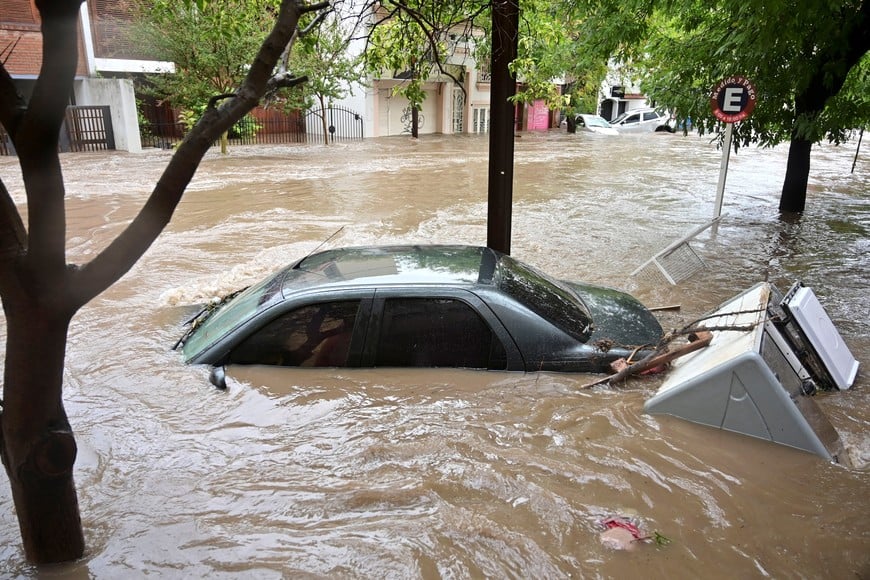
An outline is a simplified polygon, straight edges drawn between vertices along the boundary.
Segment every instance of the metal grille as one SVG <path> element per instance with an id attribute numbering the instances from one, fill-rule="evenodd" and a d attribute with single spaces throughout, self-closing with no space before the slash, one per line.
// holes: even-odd
<path id="1" fill-rule="evenodd" d="M 461 88 L 454 88 L 453 93 L 453 133 L 462 133 L 464 130 L 464 120 L 465 98 L 465 94 Z"/>
<path id="2" fill-rule="evenodd" d="M 676 284 L 687 279 L 707 266 L 690 245 L 689 241 L 718 222 L 721 216 L 707 223 L 697 227 L 681 238 L 671 244 L 648 260 L 632 272 L 631 276 L 638 276 L 648 281 L 662 277 L 671 284 Z"/>
<path id="3" fill-rule="evenodd" d="M 0 155 L 6 156 L 14 154 L 14 148 L 12 144 L 11 139 L 5 129 L 1 124 L 0 127 Z"/>
<path id="4" fill-rule="evenodd" d="M 325 142 L 324 133 L 324 119 L 326 125 L 326 129 L 329 142 L 363 139 L 363 120 L 361 115 L 354 111 L 346 108 L 333 106 L 322 109 L 313 110 L 306 114 L 304 118 L 306 138 L 310 142 Z"/>
<path id="5" fill-rule="evenodd" d="M 688 242 L 684 242 L 666 254 L 656 257 L 653 262 L 671 284 L 677 284 L 689 278 L 694 274 L 703 270 L 706 266 L 704 262 L 692 248 Z"/>
<path id="6" fill-rule="evenodd" d="M 109 106 L 71 106 L 67 108 L 65 123 L 69 150 L 77 152 L 115 149 L 115 142 Z M 66 149 L 62 143 L 62 149 Z"/>
<path id="7" fill-rule="evenodd" d="M 472 132 L 477 133 L 489 133 L 490 113 L 490 108 L 476 107 L 473 110 L 473 115 Z"/>

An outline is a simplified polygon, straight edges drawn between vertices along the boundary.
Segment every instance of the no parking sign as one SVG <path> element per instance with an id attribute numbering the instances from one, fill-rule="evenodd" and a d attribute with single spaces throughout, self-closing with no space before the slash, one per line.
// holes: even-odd
<path id="1" fill-rule="evenodd" d="M 756 104 L 756 89 L 749 80 L 741 76 L 732 76 L 724 79 L 715 85 L 710 95 L 712 112 L 719 121 L 726 123 L 732 123 L 744 120 L 752 113 Z"/>
<path id="2" fill-rule="evenodd" d="M 755 108 L 757 96 L 755 87 L 749 80 L 741 76 L 732 76 L 724 79 L 715 85 L 710 94 L 710 99 L 712 111 L 715 117 L 726 125 L 723 148 L 723 152 L 716 198 L 714 209 L 714 222 L 721 217 L 722 206 L 733 132 L 733 123 L 743 120 L 748 117 Z"/>

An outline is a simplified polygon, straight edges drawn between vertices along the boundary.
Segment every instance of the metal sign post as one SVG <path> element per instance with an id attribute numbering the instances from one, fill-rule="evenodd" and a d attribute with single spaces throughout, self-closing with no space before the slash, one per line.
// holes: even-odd
<path id="1" fill-rule="evenodd" d="M 724 190 L 730 157 L 730 153 L 733 135 L 733 123 L 727 123 L 724 139 L 722 159 L 720 165 L 720 170 L 717 188 L 714 213 L 714 219 L 721 217 L 721 213 L 724 196 Z"/>
<path id="2" fill-rule="evenodd" d="M 740 121 L 748 117 L 755 108 L 756 100 L 756 89 L 749 80 L 741 76 L 732 76 L 721 80 L 713 89 L 710 95 L 712 112 L 717 119 L 726 124 L 726 128 L 723 147 L 723 152 L 717 189 L 714 213 L 714 219 L 720 218 L 724 196 L 724 190 L 733 136 L 733 123 Z"/>

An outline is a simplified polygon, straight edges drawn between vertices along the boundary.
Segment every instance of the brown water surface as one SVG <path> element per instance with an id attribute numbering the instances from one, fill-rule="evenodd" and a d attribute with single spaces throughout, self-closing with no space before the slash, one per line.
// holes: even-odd
<path id="1" fill-rule="evenodd" d="M 336 231 L 328 246 L 414 242 L 486 243 L 486 137 L 394 137 L 340 145 L 234 149 L 228 157 L 207 156 L 168 230 L 123 280 L 79 312 L 70 334 L 64 399 L 80 446 L 76 474 L 87 544 L 86 558 L 75 564 L 40 571 L 25 564 L 7 482 L 0 483 L 0 577 L 314 578 L 565 578 L 695 577 L 856 578 L 870 576 L 870 411 L 867 372 L 870 361 L 870 163 L 864 155 L 850 174 L 855 145 L 815 149 L 807 212 L 797 220 L 781 220 L 776 209 L 788 150 L 745 149 L 732 158 L 722 225 L 692 243 L 707 267 L 676 288 L 653 277 L 631 278 L 632 271 L 661 248 L 712 216 L 720 153 L 704 139 L 659 134 L 608 138 L 554 132 L 517 139 L 512 254 L 557 276 L 627 289 L 651 306 L 680 304 L 680 312 L 664 316 L 665 327 L 680 326 L 762 279 L 786 288 L 797 279 L 814 288 L 863 368 L 852 390 L 817 396 L 850 451 L 855 467 L 828 464 L 811 454 L 641 411 L 661 379 L 635 379 L 622 388 L 580 389 L 592 376 L 429 370 L 234 370 L 226 393 L 210 386 L 205 368 L 184 366 L 170 349 L 191 306 L 250 283 L 313 250 Z M 106 153 L 63 156 L 68 188 L 70 261 L 84 262 L 101 250 L 137 211 L 170 156 L 162 150 L 140 154 Z M 672 540 L 668 546 L 640 545 L 633 551 L 615 551 L 600 542 L 601 520 L 619 514 Z M 0 175 L 19 203 L 25 201 L 15 158 L 1 158 Z"/>

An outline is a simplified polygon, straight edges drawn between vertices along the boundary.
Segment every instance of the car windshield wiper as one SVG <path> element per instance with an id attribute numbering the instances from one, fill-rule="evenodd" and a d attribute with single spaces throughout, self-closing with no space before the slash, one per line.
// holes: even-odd
<path id="1" fill-rule="evenodd" d="M 231 293 L 216 301 L 210 301 L 200 310 L 184 322 L 182 326 L 190 326 L 171 349 L 176 350 L 185 343 L 188 338 L 216 311 L 225 304 L 249 288 L 245 287 Z"/>

